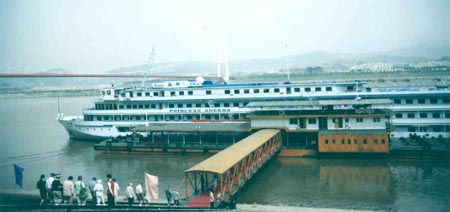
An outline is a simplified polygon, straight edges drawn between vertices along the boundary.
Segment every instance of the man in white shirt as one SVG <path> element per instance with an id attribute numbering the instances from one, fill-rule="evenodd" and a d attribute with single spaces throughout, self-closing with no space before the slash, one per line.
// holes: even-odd
<path id="1" fill-rule="evenodd" d="M 54 179 L 55 175 L 54 173 L 50 173 L 50 177 L 46 179 L 46 186 L 48 197 L 48 203 L 53 205 L 54 201 L 52 193 L 52 184 L 55 178 Z"/>

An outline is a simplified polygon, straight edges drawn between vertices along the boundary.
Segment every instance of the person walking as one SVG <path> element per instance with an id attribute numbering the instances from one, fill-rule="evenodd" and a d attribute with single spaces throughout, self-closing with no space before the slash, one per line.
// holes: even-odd
<path id="1" fill-rule="evenodd" d="M 128 200 L 128 204 L 130 208 L 131 207 L 134 201 L 135 193 L 134 194 L 133 184 L 131 183 L 128 184 L 130 185 L 126 187 L 126 195 Z"/>
<path id="2" fill-rule="evenodd" d="M 61 175 L 57 174 L 56 174 L 54 179 L 51 185 L 51 188 L 53 200 L 55 205 L 59 205 L 61 202 L 62 197 L 63 187 L 62 183 L 60 181 Z"/>
<path id="3" fill-rule="evenodd" d="M 212 189 L 209 190 L 210 198 L 210 208 L 214 208 L 214 200 L 215 202 L 214 194 Z"/>
<path id="4" fill-rule="evenodd" d="M 136 194 L 139 205 L 140 206 L 142 206 L 144 199 L 143 201 L 144 196 L 143 187 L 142 189 L 142 185 L 143 184 L 139 183 L 138 184 L 136 187 Z"/>
<path id="5" fill-rule="evenodd" d="M 52 191 L 52 184 L 55 178 L 55 174 L 54 173 L 50 173 L 50 177 L 48 179 L 47 177 L 46 184 L 47 193 L 48 201 L 46 201 L 50 204 L 54 204 L 54 201 Z"/>
<path id="6" fill-rule="evenodd" d="M 118 183 L 115 178 L 112 179 L 114 183 L 114 199 L 115 205 L 116 205 L 119 198 L 119 195 L 120 187 Z"/>
<path id="7" fill-rule="evenodd" d="M 111 174 L 107 174 L 107 192 L 108 206 L 115 206 L 115 183 L 112 179 L 112 175 Z"/>
<path id="8" fill-rule="evenodd" d="M 43 174 L 42 174 L 37 182 L 36 186 L 40 193 L 41 200 L 40 201 L 40 205 L 42 205 L 46 202 L 47 198 L 47 191 L 45 175 Z"/>
<path id="9" fill-rule="evenodd" d="M 174 204 L 177 208 L 180 204 L 179 203 L 180 195 L 178 191 L 174 190 L 173 192 L 172 190 L 172 196 L 174 203 Z"/>
<path id="10" fill-rule="evenodd" d="M 88 195 L 86 186 L 82 180 L 82 176 L 78 176 L 77 180 L 74 184 L 75 189 L 75 193 L 78 205 L 83 205 L 83 207 L 86 203 L 86 202 Z"/>
<path id="11" fill-rule="evenodd" d="M 104 188 L 100 179 L 98 179 L 96 184 L 93 189 L 95 193 L 96 201 L 97 204 L 95 205 L 99 206 L 101 202 L 101 205 L 105 205 L 105 202 L 103 194 L 104 194 Z"/>
<path id="12" fill-rule="evenodd" d="M 72 204 L 73 200 L 73 197 L 75 193 L 74 185 L 73 180 L 73 176 L 69 176 L 67 180 L 64 181 L 63 186 L 63 203 L 70 204 Z"/>
<path id="13" fill-rule="evenodd" d="M 171 206 L 172 198 L 172 190 L 171 192 L 170 188 L 167 188 L 165 191 L 166 196 L 169 208 Z"/>
<path id="14" fill-rule="evenodd" d="M 92 205 L 96 205 L 96 197 L 95 193 L 94 188 L 97 183 L 97 180 L 95 176 L 94 176 L 91 181 L 89 185 L 89 190 L 91 194 L 92 201 Z"/>

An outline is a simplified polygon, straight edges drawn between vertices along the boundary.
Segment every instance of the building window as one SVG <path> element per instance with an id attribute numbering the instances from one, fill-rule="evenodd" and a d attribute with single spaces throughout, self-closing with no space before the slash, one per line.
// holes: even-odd
<path id="1" fill-rule="evenodd" d="M 300 88 L 294 88 L 294 92 L 300 92 L 301 91 Z"/>
<path id="2" fill-rule="evenodd" d="M 376 118 L 373 118 L 373 122 L 380 122 L 382 120 L 378 117 L 374 117 Z"/>
<path id="3" fill-rule="evenodd" d="M 401 99 L 394 99 L 394 103 L 397 104 L 401 104 Z"/>
<path id="4" fill-rule="evenodd" d="M 191 108 L 192 106 L 193 105 L 189 103 L 187 104 L 186 105 L 187 108 Z"/>
<path id="5" fill-rule="evenodd" d="M 220 107 L 220 103 L 216 103 L 215 102 L 214 107 Z"/>
<path id="6" fill-rule="evenodd" d="M 193 91 L 188 91 L 188 95 L 193 95 Z"/>
<path id="7" fill-rule="evenodd" d="M 159 96 L 159 93 L 157 92 L 153 92 L 153 96 Z"/>
<path id="8" fill-rule="evenodd" d="M 310 87 L 306 87 L 305 90 L 305 92 L 311 92 L 311 88 Z"/>
<path id="9" fill-rule="evenodd" d="M 198 108 L 202 107 L 201 106 L 200 102 L 199 104 L 198 102 L 195 106 Z"/>
<path id="10" fill-rule="evenodd" d="M 445 114 L 445 118 L 450 118 L 450 112 L 446 112 Z"/>
<path id="11" fill-rule="evenodd" d="M 332 143 L 335 144 L 335 140 L 333 138 Z"/>
<path id="12" fill-rule="evenodd" d="M 184 91 L 179 91 L 179 95 L 182 96 L 184 95 Z"/>
<path id="13" fill-rule="evenodd" d="M 425 99 L 418 99 L 418 103 L 421 104 L 425 104 Z"/>
<path id="14" fill-rule="evenodd" d="M 169 108 L 174 108 L 174 104 L 169 104 Z"/>
<path id="15" fill-rule="evenodd" d="M 145 96 L 150 96 L 150 92 L 145 92 Z"/>
<path id="16" fill-rule="evenodd" d="M 433 104 L 437 104 L 438 102 L 438 100 L 434 98 L 432 98 L 431 100 L 430 98 L 430 103 Z"/>
<path id="17" fill-rule="evenodd" d="M 341 141 L 341 144 L 345 144 L 345 140 L 343 138 Z"/>
<path id="18" fill-rule="evenodd" d="M 363 118 L 359 117 L 357 118 L 356 119 L 357 124 L 358 123 L 362 123 L 363 122 Z"/>
<path id="19" fill-rule="evenodd" d="M 413 99 L 406 99 L 406 104 L 413 104 Z"/>
<path id="20" fill-rule="evenodd" d="M 141 92 L 137 92 L 137 96 L 140 97 L 142 96 L 142 93 Z"/>
<path id="21" fill-rule="evenodd" d="M 443 98 L 442 102 L 443 100 L 443 103 L 448 104 L 450 103 L 450 98 Z"/>
<path id="22" fill-rule="evenodd" d="M 348 139 L 347 142 L 347 144 L 351 144 L 351 139 Z"/>
<path id="23" fill-rule="evenodd" d="M 403 114 L 402 113 L 399 113 L 395 114 L 395 117 L 398 118 L 402 118 L 403 116 Z"/>
<path id="24" fill-rule="evenodd" d="M 328 140 L 326 138 L 325 143 L 326 144 L 328 144 Z"/>
<path id="25" fill-rule="evenodd" d="M 432 113 L 432 117 L 435 118 L 440 118 L 440 113 Z"/>
<path id="26" fill-rule="evenodd" d="M 358 144 L 358 140 L 356 139 L 355 138 L 353 142 L 355 143 L 353 144 Z"/>
<path id="27" fill-rule="evenodd" d="M 211 95 L 212 94 L 211 90 L 206 90 L 206 95 Z"/>
<path id="28" fill-rule="evenodd" d="M 378 139 L 374 139 L 373 141 L 375 145 L 378 144 Z"/>
<path id="29" fill-rule="evenodd" d="M 363 141 L 363 144 L 367 144 L 367 140 L 365 138 Z"/>
<path id="30" fill-rule="evenodd" d="M 441 132 L 441 126 L 432 126 L 432 131 L 435 132 Z"/>
<path id="31" fill-rule="evenodd" d="M 247 94 L 251 93 L 250 92 L 249 89 L 244 89 L 244 93 Z"/>
<path id="32" fill-rule="evenodd" d="M 229 107 L 231 105 L 228 103 L 224 103 L 224 107 Z"/>
<path id="33" fill-rule="evenodd" d="M 332 91 L 332 87 L 326 87 L 326 91 Z"/>
<path id="34" fill-rule="evenodd" d="M 176 93 L 173 91 L 171 91 L 170 94 L 170 96 L 176 96 Z"/>
<path id="35" fill-rule="evenodd" d="M 385 143 L 385 139 L 382 139 L 381 142 L 384 146 Z"/>
<path id="36" fill-rule="evenodd" d="M 428 114 L 426 113 L 420 113 L 419 116 L 420 114 L 420 118 L 427 118 L 428 116 Z"/>
<path id="37" fill-rule="evenodd" d="M 408 113 L 407 116 L 409 118 L 415 118 L 415 113 Z"/>
<path id="38" fill-rule="evenodd" d="M 236 94 L 240 94 L 240 90 L 239 89 L 235 89 L 234 92 Z"/>
<path id="39" fill-rule="evenodd" d="M 143 105 L 138 105 L 139 109 L 143 109 Z"/>
<path id="40" fill-rule="evenodd" d="M 315 91 L 318 92 L 320 92 L 322 90 L 321 87 L 315 87 Z"/>
<path id="41" fill-rule="evenodd" d="M 183 104 L 178 104 L 177 107 L 179 108 L 183 108 Z"/>
<path id="42" fill-rule="evenodd" d="M 264 94 L 265 93 L 269 93 L 270 92 L 269 89 L 263 89 Z"/>
<path id="43" fill-rule="evenodd" d="M 277 93 L 281 92 L 280 91 L 280 89 L 278 88 L 274 88 L 274 92 Z"/>
<path id="44" fill-rule="evenodd" d="M 224 93 L 226 94 L 230 94 L 230 90 L 225 90 Z"/>
<path id="45" fill-rule="evenodd" d="M 255 89 L 254 88 L 253 93 L 259 93 L 259 89 Z"/>
<path id="46" fill-rule="evenodd" d="M 239 107 L 239 103 L 238 102 L 234 102 L 236 103 L 233 103 L 234 108 L 235 107 Z"/>
<path id="47" fill-rule="evenodd" d="M 308 124 L 316 124 L 317 120 L 316 122 L 316 118 L 309 118 L 308 120 Z"/>
<path id="48" fill-rule="evenodd" d="M 293 125 L 297 125 L 298 123 L 298 119 L 296 118 L 290 118 L 289 121 L 290 124 Z"/>
<path id="49" fill-rule="evenodd" d="M 416 132 L 416 128 L 414 127 L 408 127 L 408 132 Z"/>

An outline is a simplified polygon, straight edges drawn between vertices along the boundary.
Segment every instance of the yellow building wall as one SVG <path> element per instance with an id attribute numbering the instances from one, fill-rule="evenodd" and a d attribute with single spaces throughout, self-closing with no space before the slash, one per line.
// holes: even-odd
<path id="1" fill-rule="evenodd" d="M 318 146 L 319 152 L 342 153 L 389 153 L 389 144 L 388 133 L 384 134 L 333 134 L 319 134 L 319 141 Z M 366 144 L 364 144 L 364 140 L 366 140 Z M 342 139 L 344 142 L 342 145 Z M 350 145 L 348 142 L 350 139 Z M 357 142 L 355 145 L 355 139 Z M 382 142 L 384 139 L 384 145 Z"/>

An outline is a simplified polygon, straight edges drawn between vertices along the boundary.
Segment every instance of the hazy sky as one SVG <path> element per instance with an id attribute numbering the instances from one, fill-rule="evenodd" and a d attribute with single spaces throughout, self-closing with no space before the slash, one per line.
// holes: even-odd
<path id="1" fill-rule="evenodd" d="M 63 68 L 81 73 L 96 72 L 146 63 L 153 45 L 156 46 L 156 62 L 188 60 L 215 61 L 217 45 L 227 46 L 230 60 L 251 58 L 274 57 L 317 50 L 326 50 L 336 52 L 361 53 L 388 50 L 424 42 L 450 44 L 450 0 L 434 1 L 430 0 L 344 1 L 325 0 L 321 1 L 261 1 L 227 0 L 221 1 L 207 0 L 203 1 L 185 0 L 144 1 L 64 0 L 40 0 L 34 1 L 10 0 L 0 0 L 0 67 L 29 67 L 35 70 L 42 70 L 54 68 Z"/>

